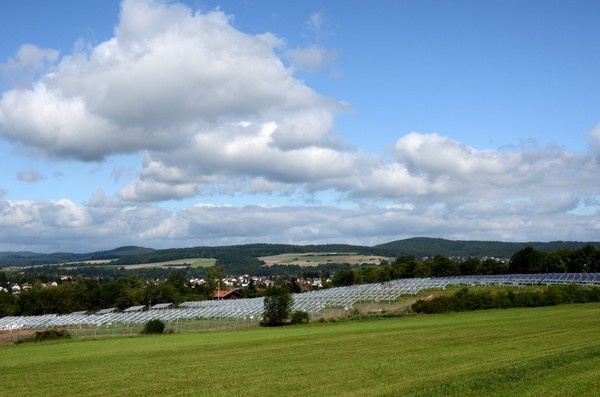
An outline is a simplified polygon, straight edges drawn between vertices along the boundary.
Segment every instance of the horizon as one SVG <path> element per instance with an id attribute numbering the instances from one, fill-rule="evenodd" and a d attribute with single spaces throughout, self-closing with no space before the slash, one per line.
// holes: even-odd
<path id="1" fill-rule="evenodd" d="M 600 91 L 600 26 L 594 18 L 600 14 L 600 2 L 590 0 L 566 1 L 466 1 L 456 4 L 436 0 L 368 3 L 364 1 L 288 2 L 250 0 L 141 0 L 68 2 L 24 1 L 3 3 L 0 21 L 0 153 L 4 170 L 0 176 L 0 251 L 63 252 L 94 252 L 117 246 L 151 246 L 155 249 L 252 244 L 343 244 L 373 246 L 418 235 L 457 241 L 546 242 L 598 240 L 600 232 L 600 115 L 595 94 Z"/>
<path id="2" fill-rule="evenodd" d="M 373 245 L 348 244 L 344 243 L 314 243 L 306 244 L 284 243 L 263 243 L 259 242 L 238 244 L 218 245 L 204 245 L 181 247 L 156 248 L 147 246 L 131 245 L 120 246 L 96 250 L 72 251 L 55 251 L 49 252 L 27 251 L 0 251 L 0 254 L 12 253 L 19 254 L 23 254 L 28 253 L 45 255 L 62 254 L 73 254 L 77 255 L 90 254 L 101 252 L 107 252 L 119 250 L 125 248 L 148 249 L 155 251 L 177 249 L 213 248 L 230 247 L 252 245 L 286 245 L 302 247 L 309 246 L 342 245 L 347 245 L 351 247 L 358 247 L 375 248 L 382 245 L 391 244 L 408 240 L 441 240 L 454 243 L 460 242 L 477 243 L 521 244 L 543 244 L 564 243 L 587 244 L 600 244 L 600 240 L 595 241 L 591 240 L 582 241 L 576 240 L 560 240 L 538 241 L 511 241 L 489 240 L 455 240 L 442 238 L 418 236 L 419 237 L 409 237 L 385 242 Z"/>

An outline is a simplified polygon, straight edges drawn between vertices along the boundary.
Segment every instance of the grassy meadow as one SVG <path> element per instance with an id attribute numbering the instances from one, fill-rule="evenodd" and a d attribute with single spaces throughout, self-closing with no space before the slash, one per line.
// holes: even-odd
<path id="1" fill-rule="evenodd" d="M 134 270 L 142 268 L 163 268 L 182 267 L 189 266 L 193 268 L 201 268 L 199 267 L 207 268 L 212 266 L 216 264 L 216 259 L 212 258 L 187 258 L 183 259 L 180 259 L 168 261 L 147 263 L 134 264 L 118 266 L 118 267 L 122 267 L 128 270 Z"/>
<path id="2" fill-rule="evenodd" d="M 386 319 L 374 319 L 269 329 L 265 328 L 152 336 L 121 337 L 14 345 L 0 349 L 0 385 L 3 395 L 52 396 L 78 395 L 89 396 L 119 395 L 124 396 L 292 396 L 325 395 L 352 396 L 595 396 L 600 388 L 600 304 L 580 304 L 530 309 L 498 310 Z"/>
<path id="3" fill-rule="evenodd" d="M 393 261 L 395 258 L 384 257 L 375 255 L 367 255 L 352 253 L 337 253 L 333 254 L 319 253 L 284 253 L 276 255 L 260 257 L 259 259 L 265 262 L 267 266 L 278 264 L 283 265 L 314 266 L 321 264 L 337 263 L 360 264 L 366 264 L 379 265 L 384 260 Z"/>

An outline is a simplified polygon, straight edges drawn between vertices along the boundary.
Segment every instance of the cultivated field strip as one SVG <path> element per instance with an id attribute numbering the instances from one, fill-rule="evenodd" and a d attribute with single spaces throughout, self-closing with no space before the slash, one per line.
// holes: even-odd
<path id="1" fill-rule="evenodd" d="M 600 286 L 600 273 L 553 273 L 549 274 L 519 274 L 403 279 L 374 284 L 366 284 L 312 291 L 293 295 L 293 311 L 300 310 L 316 315 L 326 308 L 343 308 L 347 310 L 360 302 L 392 302 L 404 295 L 413 295 L 428 289 L 443 289 L 447 286 L 504 286 L 572 284 Z M 141 325 L 152 319 L 157 319 L 167 322 L 174 322 L 197 319 L 235 319 L 248 320 L 257 319 L 264 313 L 263 298 L 249 299 L 197 301 L 184 302 L 173 308 L 143 310 L 138 306 L 119 312 L 113 308 L 102 310 L 94 314 L 79 312 L 64 315 L 52 314 L 36 316 L 12 316 L 0 318 L 0 330 L 9 331 L 24 329 L 40 329 L 56 327 L 107 327 L 117 325 Z"/>

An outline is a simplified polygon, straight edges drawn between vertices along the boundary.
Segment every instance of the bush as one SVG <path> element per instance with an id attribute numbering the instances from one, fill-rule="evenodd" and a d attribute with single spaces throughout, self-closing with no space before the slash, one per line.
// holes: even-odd
<path id="1" fill-rule="evenodd" d="M 419 300 L 412 305 L 412 310 L 417 313 L 436 313 L 479 310 L 498 308 L 551 306 L 561 304 L 595 302 L 600 301 L 600 288 L 595 287 L 587 288 L 576 285 L 555 285 L 542 290 L 509 291 L 492 294 L 488 291 L 476 292 L 469 291 L 466 287 L 451 296 L 440 296 L 428 301 Z"/>
<path id="2" fill-rule="evenodd" d="M 294 311 L 291 316 L 291 323 L 294 324 L 308 324 L 309 322 L 309 316 L 308 312 L 304 311 Z"/>
<path id="3" fill-rule="evenodd" d="M 71 337 L 70 332 L 64 329 L 61 330 L 53 329 L 42 331 L 36 331 L 33 338 L 35 342 L 39 342 L 44 341 L 60 339 L 70 339 Z"/>
<path id="4" fill-rule="evenodd" d="M 165 327 L 165 323 L 160 320 L 156 319 L 152 320 L 151 320 L 146 323 L 142 332 L 144 334 L 162 334 L 164 331 Z"/>

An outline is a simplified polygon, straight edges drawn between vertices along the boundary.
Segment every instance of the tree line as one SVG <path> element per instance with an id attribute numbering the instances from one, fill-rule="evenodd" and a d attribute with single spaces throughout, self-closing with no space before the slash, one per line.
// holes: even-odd
<path id="1" fill-rule="evenodd" d="M 203 300 L 213 293 L 208 289 L 214 287 L 207 284 L 193 289 L 179 272 L 173 271 L 164 282 L 159 283 L 149 280 L 144 280 L 135 274 L 113 279 L 80 279 L 64 283 L 54 287 L 44 287 L 40 284 L 34 284 L 31 289 L 23 290 L 16 295 L 9 292 L 0 292 L 0 316 L 20 315 L 65 314 L 77 311 L 96 311 L 102 309 L 115 307 L 122 310 L 128 307 L 142 305 L 152 305 L 160 303 L 180 303 L 187 300 Z"/>
<path id="2" fill-rule="evenodd" d="M 548 252 L 534 249 L 531 245 L 521 249 L 513 254 L 509 260 L 490 258 L 469 257 L 465 258 L 455 258 L 439 255 L 429 258 L 418 259 L 413 256 L 400 256 L 393 263 L 380 266 L 369 266 L 347 267 L 336 272 L 332 279 L 333 286 L 345 286 L 354 284 L 384 282 L 394 279 L 438 277 L 475 275 L 512 274 L 561 273 L 589 273 L 600 272 L 600 249 L 590 245 L 577 249 L 563 249 Z"/>
<path id="3" fill-rule="evenodd" d="M 571 284 L 569 285 L 555 285 L 542 289 L 525 289 L 516 291 L 510 290 L 493 292 L 489 290 L 483 291 L 474 291 L 464 288 L 450 296 L 439 296 L 429 300 L 419 300 L 412 305 L 412 310 L 417 313 L 425 313 L 429 314 L 438 313 L 472 311 L 477 310 L 551 306 L 562 304 L 600 302 L 600 288 L 596 287 L 588 288 Z"/>

